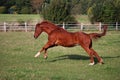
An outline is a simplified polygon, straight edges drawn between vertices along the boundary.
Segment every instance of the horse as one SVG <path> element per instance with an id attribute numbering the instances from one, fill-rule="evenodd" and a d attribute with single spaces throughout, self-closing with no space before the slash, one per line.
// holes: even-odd
<path id="1" fill-rule="evenodd" d="M 42 52 L 44 51 L 44 58 L 46 59 L 48 55 L 47 52 L 48 49 L 55 46 L 71 47 L 73 47 L 77 45 L 79 45 L 87 52 L 90 57 L 90 61 L 89 65 L 93 65 L 95 64 L 94 57 L 96 57 L 99 63 L 102 64 L 103 64 L 103 60 L 92 47 L 92 39 L 96 39 L 102 37 L 103 35 L 104 37 L 107 31 L 107 25 L 103 25 L 102 28 L 103 26 L 103 32 L 99 33 L 88 33 L 90 34 L 81 31 L 77 32 L 69 32 L 62 28 L 49 21 L 42 21 L 41 23 L 37 23 L 35 28 L 34 37 L 36 39 L 37 39 L 39 35 L 43 32 L 47 33 L 48 37 L 48 41 L 40 51 L 38 51 L 38 53 L 33 57 L 38 57 L 41 53 Z"/>

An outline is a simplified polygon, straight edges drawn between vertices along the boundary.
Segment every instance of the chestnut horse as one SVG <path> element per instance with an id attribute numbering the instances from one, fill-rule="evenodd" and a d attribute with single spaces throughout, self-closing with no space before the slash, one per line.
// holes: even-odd
<path id="1" fill-rule="evenodd" d="M 39 37 L 38 36 L 43 32 L 46 32 L 48 35 L 48 41 L 45 45 L 34 57 L 38 57 L 43 50 L 44 52 L 44 58 L 47 58 L 47 49 L 51 47 L 57 46 L 61 45 L 59 46 L 69 47 L 73 47 L 77 45 L 79 45 L 87 52 L 90 57 L 90 64 L 88 65 L 93 65 L 95 64 L 94 60 L 94 56 L 98 59 L 99 63 L 103 64 L 103 60 L 102 59 L 92 47 L 92 39 L 95 39 L 100 38 L 100 37 L 105 35 L 107 30 L 107 26 L 104 25 L 103 28 L 103 32 L 101 33 L 93 33 L 87 34 L 83 32 L 73 32 L 75 33 L 69 32 L 67 31 L 62 28 L 61 28 L 54 24 L 48 21 L 43 21 L 43 22 L 36 24 L 34 36 L 35 39 Z"/>

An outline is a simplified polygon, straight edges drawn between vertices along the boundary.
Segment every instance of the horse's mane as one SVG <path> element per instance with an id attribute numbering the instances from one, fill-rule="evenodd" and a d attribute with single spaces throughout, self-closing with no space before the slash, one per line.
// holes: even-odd
<path id="1" fill-rule="evenodd" d="M 48 21 L 44 20 L 46 21 L 42 21 L 40 24 L 40 25 L 47 24 L 48 26 L 48 24 L 52 26 L 56 26 L 56 27 L 58 26 L 52 23 L 53 22 Z"/>
<path id="2" fill-rule="evenodd" d="M 43 21 L 40 23 L 38 24 L 43 25 L 47 25 L 49 27 L 60 30 L 67 32 L 67 31 L 60 27 L 56 25 L 49 21 L 45 21 L 47 20 Z"/>

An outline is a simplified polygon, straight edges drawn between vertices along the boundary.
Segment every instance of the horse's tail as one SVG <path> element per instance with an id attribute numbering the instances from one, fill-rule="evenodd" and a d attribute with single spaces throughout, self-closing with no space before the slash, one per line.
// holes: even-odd
<path id="1" fill-rule="evenodd" d="M 91 39 L 95 39 L 99 38 L 103 36 L 105 36 L 107 30 L 107 26 L 105 24 L 103 27 L 103 32 L 101 33 L 90 33 L 89 35 Z"/>

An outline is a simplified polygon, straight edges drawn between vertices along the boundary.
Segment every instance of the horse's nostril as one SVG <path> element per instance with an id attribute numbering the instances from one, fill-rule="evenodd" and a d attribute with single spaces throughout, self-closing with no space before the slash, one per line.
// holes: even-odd
<path id="1" fill-rule="evenodd" d="M 36 36 L 34 35 L 35 40 L 36 38 Z"/>

